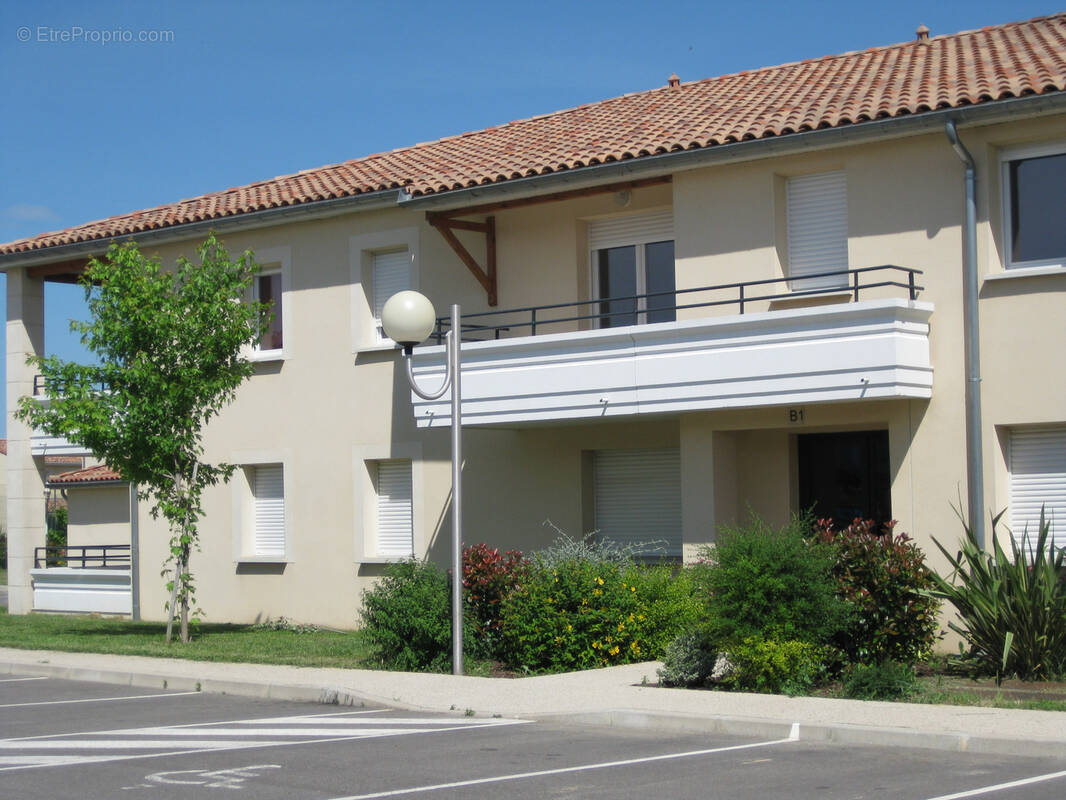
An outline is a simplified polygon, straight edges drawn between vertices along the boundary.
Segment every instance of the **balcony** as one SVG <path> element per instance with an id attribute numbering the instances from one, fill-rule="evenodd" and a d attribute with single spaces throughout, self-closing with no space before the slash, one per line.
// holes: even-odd
<path id="1" fill-rule="evenodd" d="M 88 456 L 92 453 L 82 446 L 71 443 L 65 437 L 49 435 L 39 430 L 35 429 L 31 435 L 31 452 L 33 456 Z M 48 389 L 43 375 L 34 375 L 33 388 L 33 395 L 39 404 L 46 405 L 49 401 Z M 57 390 L 53 387 L 53 395 Z"/>
<path id="2" fill-rule="evenodd" d="M 511 425 L 549 421 L 584 420 L 704 410 L 900 398 L 929 398 L 933 389 L 928 336 L 933 304 L 918 301 L 917 271 L 893 266 L 825 274 L 839 276 L 835 287 L 809 288 L 774 294 L 776 279 L 670 292 L 673 315 L 680 316 L 697 309 L 718 315 L 644 324 L 610 325 L 672 310 L 657 294 L 478 314 L 463 316 L 463 423 L 469 425 Z M 444 373 L 444 347 L 418 348 L 413 361 L 414 373 L 423 386 L 439 385 Z M 449 395 L 433 402 L 412 397 L 418 427 L 450 425 Z M 750 311 L 798 301 L 837 301 L 811 307 Z"/>

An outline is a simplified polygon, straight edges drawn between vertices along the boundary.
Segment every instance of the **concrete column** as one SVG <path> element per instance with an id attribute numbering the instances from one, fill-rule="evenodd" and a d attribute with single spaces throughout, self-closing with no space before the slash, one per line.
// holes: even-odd
<path id="1" fill-rule="evenodd" d="M 680 426 L 682 525 L 683 557 L 686 562 L 697 559 L 699 547 L 715 542 L 716 525 L 733 523 L 736 518 L 737 489 L 735 433 L 715 430 L 710 416 L 705 414 L 689 414 L 681 417 Z"/>
<path id="2" fill-rule="evenodd" d="M 24 269 L 12 269 L 7 272 L 7 308 L 6 341 L 8 469 L 8 553 L 9 614 L 25 614 L 33 609 L 30 577 L 35 547 L 45 545 L 46 538 L 44 479 L 31 453 L 31 428 L 13 416 L 21 396 L 32 395 L 35 368 L 26 364 L 27 356 L 44 354 L 44 300 L 43 281 L 29 277 Z"/>

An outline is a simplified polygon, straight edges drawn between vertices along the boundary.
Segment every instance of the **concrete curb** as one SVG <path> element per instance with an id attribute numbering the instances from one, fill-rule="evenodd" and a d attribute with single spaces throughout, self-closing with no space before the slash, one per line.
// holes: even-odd
<path id="1" fill-rule="evenodd" d="M 151 673 L 54 665 L 46 663 L 22 664 L 0 663 L 0 674 L 19 675 L 40 675 L 60 679 L 101 683 L 142 688 L 176 691 L 193 691 L 211 694 L 226 694 L 252 698 L 284 701 L 320 703 L 325 705 L 360 706 L 389 702 L 384 699 L 367 697 L 345 688 L 230 680 L 211 678 L 197 679 L 189 676 L 170 673 Z M 394 702 L 389 703 L 394 706 L 401 705 Z"/>
<path id="2" fill-rule="evenodd" d="M 1062 738 L 998 737 L 961 732 L 924 730 L 910 727 L 880 727 L 841 722 L 815 722 L 791 719 L 707 713 L 649 711 L 642 709 L 611 708 L 606 710 L 541 713 L 526 711 L 511 713 L 506 708 L 478 709 L 480 716 L 496 713 L 563 724 L 617 727 L 666 733 L 705 733 L 775 740 L 797 737 L 800 742 L 878 747 L 901 747 L 1007 756 L 1066 758 L 1066 714 L 1063 714 Z M 198 665 L 217 666 L 217 662 L 184 662 L 185 675 L 175 669 L 124 670 L 50 663 L 45 660 L 0 663 L 0 675 L 40 675 L 61 679 L 94 682 L 149 689 L 227 694 L 252 698 L 346 706 L 384 705 L 409 711 L 448 713 L 444 708 L 336 685 L 231 679 L 196 675 Z"/>
<path id="3" fill-rule="evenodd" d="M 769 739 L 786 739 L 794 736 L 802 742 L 878 747 L 900 747 L 1007 756 L 1066 758 L 1066 741 L 1012 739 L 976 736 L 963 733 L 947 733 L 847 724 L 828 724 L 789 722 L 778 720 L 674 713 L 670 714 L 621 709 L 605 711 L 555 715 L 533 715 L 536 719 L 606 727 L 620 727 L 668 733 L 697 733 L 720 734 Z"/>

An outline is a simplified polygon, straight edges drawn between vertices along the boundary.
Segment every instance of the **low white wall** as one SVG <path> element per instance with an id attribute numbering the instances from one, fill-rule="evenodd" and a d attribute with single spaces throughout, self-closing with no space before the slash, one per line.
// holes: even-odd
<path id="1" fill-rule="evenodd" d="M 89 613 L 132 614 L 131 570 L 69 568 L 31 569 L 31 577 L 33 588 L 33 610 Z"/>

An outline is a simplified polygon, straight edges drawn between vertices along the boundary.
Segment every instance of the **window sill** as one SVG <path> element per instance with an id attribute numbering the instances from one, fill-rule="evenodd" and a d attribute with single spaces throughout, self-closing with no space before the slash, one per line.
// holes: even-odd
<path id="1" fill-rule="evenodd" d="M 248 361 L 255 363 L 280 362 L 286 360 L 286 355 L 284 349 L 274 349 L 276 350 L 258 351 L 254 351 L 248 355 Z"/>
<path id="2" fill-rule="evenodd" d="M 286 556 L 283 555 L 279 556 L 239 556 L 236 560 L 236 564 L 283 564 L 290 563 L 290 559 Z"/>
<path id="3" fill-rule="evenodd" d="M 368 353 L 383 352 L 400 349 L 399 345 L 391 341 L 389 342 L 357 347 L 353 352 L 356 354 L 363 353 Z"/>
<path id="4" fill-rule="evenodd" d="M 414 554 L 409 555 L 381 556 L 365 556 L 357 563 L 366 564 L 384 564 L 403 563 L 414 559 Z"/>
<path id="5" fill-rule="evenodd" d="M 1066 275 L 1066 266 L 1062 265 L 1049 265 L 1051 266 L 1028 267 L 1004 269 L 1004 271 L 991 274 L 984 276 L 984 281 L 992 281 L 1031 277 L 1037 277 L 1053 275 Z"/>

